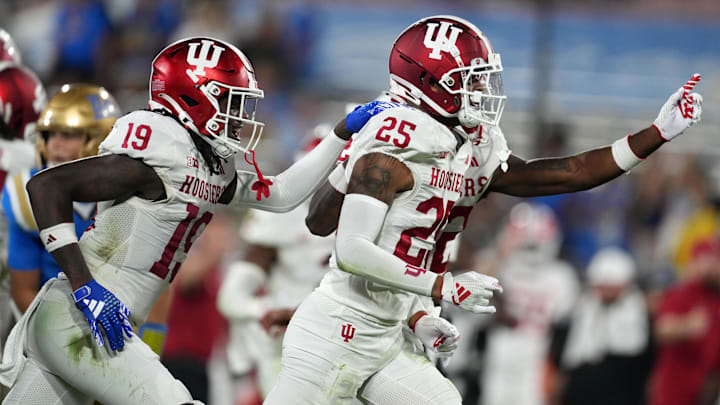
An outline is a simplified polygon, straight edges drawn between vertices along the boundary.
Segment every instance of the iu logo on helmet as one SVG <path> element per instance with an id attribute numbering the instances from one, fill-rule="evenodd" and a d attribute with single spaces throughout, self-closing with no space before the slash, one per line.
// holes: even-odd
<path id="1" fill-rule="evenodd" d="M 353 338 L 356 328 L 350 324 L 348 324 L 350 323 L 342 325 L 342 328 L 341 335 L 344 339 L 344 342 L 349 342 L 349 340 Z"/>
<path id="2" fill-rule="evenodd" d="M 187 63 L 193 66 L 195 66 L 194 75 L 205 75 L 205 68 L 213 68 L 217 66 L 221 55 L 225 48 L 217 45 L 211 40 L 202 40 L 202 44 L 195 42 L 188 44 L 189 48 L 187 56 Z M 208 58 L 210 50 L 212 47 L 212 55 Z M 200 45 L 199 56 L 197 50 L 198 46 Z"/>
<path id="3" fill-rule="evenodd" d="M 439 23 L 439 27 L 437 34 L 433 40 L 433 35 L 438 25 L 438 23 L 427 23 L 427 28 L 423 44 L 428 48 L 432 50 L 428 57 L 432 59 L 441 60 L 442 58 L 441 52 L 450 52 L 454 49 L 456 49 L 456 43 L 458 36 L 463 30 L 459 27 L 451 27 L 452 23 L 445 21 Z M 448 29 L 450 29 L 450 32 L 448 36 Z"/>

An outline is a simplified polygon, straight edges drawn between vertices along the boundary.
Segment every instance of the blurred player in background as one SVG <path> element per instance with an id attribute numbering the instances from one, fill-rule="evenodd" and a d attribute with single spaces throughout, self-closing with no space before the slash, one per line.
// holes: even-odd
<path id="1" fill-rule="evenodd" d="M 625 250 L 615 247 L 606 247 L 597 252 L 591 259 L 586 272 L 587 284 L 572 311 L 568 333 L 561 357 L 562 372 L 557 396 L 561 404 L 574 405 L 594 405 L 613 404 L 622 405 L 643 404 L 646 394 L 646 383 L 651 367 L 652 357 L 650 320 L 644 294 L 635 283 L 636 265 L 634 258 Z"/>
<path id="2" fill-rule="evenodd" d="M 46 102 L 44 88 L 35 74 L 22 65 L 19 51 L 8 33 L 0 27 L 0 182 L 4 182 L 8 172 L 20 171 L 32 167 L 35 163 L 35 127 L 38 117 Z M 0 359 L 2 355 L 2 349 L 13 322 L 11 296 L 9 290 L 9 275 L 6 262 L 7 248 L 7 223 L 0 214 Z"/>
<path id="3" fill-rule="evenodd" d="M 548 359 L 551 339 L 554 327 L 568 322 L 568 318 L 579 292 L 578 282 L 571 266 L 558 258 L 562 237 L 555 215 L 549 207 L 538 204 L 520 203 L 511 210 L 508 220 L 499 237 L 497 252 L 505 257 L 498 262 L 496 274 L 504 288 L 495 322 L 488 332 L 483 379 L 483 404 L 502 405 L 540 405 L 546 403 L 543 390 L 543 378 Z"/>
<path id="4" fill-rule="evenodd" d="M 250 61 L 235 46 L 212 38 L 196 37 L 177 41 L 161 51 L 154 60 L 149 84 L 150 110 L 137 110 L 120 118 L 100 147 L 98 156 L 50 168 L 33 177 L 27 185 L 34 214 L 44 245 L 57 261 L 64 274 L 47 282 L 11 333 L 0 370 L 0 383 L 13 386 L 4 403 L 25 404 L 54 402 L 83 403 L 96 399 L 106 405 L 136 403 L 178 404 L 193 401 L 187 389 L 168 372 L 148 346 L 132 336 L 132 324 L 143 324 L 152 306 L 173 279 L 192 244 L 212 218 L 217 204 L 235 204 L 278 212 L 289 211 L 309 196 L 327 175 L 352 134 L 361 128 L 372 114 L 373 103 L 350 114 L 314 150 L 277 177 L 265 178 L 257 166 L 253 150 L 265 125 L 255 119 L 255 107 L 264 94 L 257 84 Z M 100 201 L 94 225 L 86 231 L 79 245 L 72 220 L 72 201 Z M 235 170 L 235 153 L 239 153 L 255 167 L 255 173 Z"/>
<path id="5" fill-rule="evenodd" d="M 452 130 L 458 139 L 457 148 L 470 144 L 465 171 L 452 173 L 435 167 L 421 183 L 442 187 L 460 194 L 452 205 L 428 202 L 409 207 L 408 220 L 396 244 L 381 232 L 385 215 L 399 209 L 403 204 L 388 206 L 397 192 L 404 204 L 418 193 L 413 182 L 405 185 L 407 166 L 400 150 L 395 159 L 385 158 L 359 166 L 357 174 L 374 172 L 373 187 L 387 198 L 378 202 L 365 198 L 353 182 L 362 185 L 359 179 L 348 179 L 353 172 L 349 169 L 332 178 L 314 197 L 308 222 L 314 233 L 329 234 L 339 221 L 336 251 L 342 248 L 341 228 L 344 217 L 356 235 L 362 235 L 366 241 L 374 241 L 419 270 L 409 270 L 396 261 L 389 266 L 390 258 L 376 260 L 370 252 L 356 262 L 340 264 L 338 268 L 399 289 L 424 279 L 424 288 L 412 291 L 430 296 L 431 281 L 452 289 L 440 280 L 453 278 L 449 273 L 437 277 L 432 273 L 444 273 L 449 252 L 446 248 L 464 228 L 473 206 L 489 191 L 524 197 L 557 194 L 585 190 L 604 183 L 631 169 L 664 143 L 681 134 L 701 118 L 702 96 L 691 92 L 701 76 L 695 75 L 681 88 L 672 94 L 651 126 L 633 135 L 622 137 L 609 146 L 566 157 L 539 159 L 526 161 L 510 153 L 499 125 L 505 99 L 502 88 L 500 56 L 495 53 L 484 35 L 472 24 L 453 16 L 438 16 L 423 19 L 407 29 L 395 42 L 390 57 L 391 92 L 396 100 L 423 111 Z M 391 108 L 380 117 L 384 121 L 374 125 L 376 138 L 402 150 L 419 134 L 429 132 L 431 127 L 424 122 L 403 117 L 405 107 Z M 299 382 L 309 383 L 307 355 L 298 355 L 299 362 L 283 364 L 294 380 L 285 387 L 284 397 L 289 398 L 292 384 L 300 394 Z M 333 296 L 336 301 L 347 304 L 348 291 L 363 290 L 366 282 L 337 282 L 339 288 Z M 292 344 L 307 352 L 317 336 L 296 339 Z M 327 362 L 344 362 L 343 358 L 333 354 L 315 355 Z M 324 395 L 333 395 L 333 385 L 313 387 Z M 333 276 L 338 280 L 349 277 L 333 270 L 326 279 L 331 286 Z M 434 221 L 426 227 L 419 226 L 423 214 Z M 361 291 L 354 296 L 377 296 L 374 291 Z M 382 319 L 383 313 L 374 307 L 369 313 Z M 343 201 L 345 192 L 354 202 L 349 205 Z M 301 323 L 297 312 L 290 326 Z M 355 229 L 351 224 L 362 222 L 365 228 Z M 423 164 L 433 164 L 432 158 L 425 156 Z M 286 347 L 291 341 L 286 337 Z"/>
<path id="6" fill-rule="evenodd" d="M 112 96 L 102 87 L 84 84 L 66 84 L 50 99 L 39 120 L 37 143 L 37 166 L 12 175 L 6 180 L 2 195 L 2 206 L 9 225 L 8 246 L 8 264 L 10 269 L 11 291 L 16 306 L 21 314 L 25 312 L 42 285 L 48 280 L 56 277 L 61 270 L 53 258 L 45 249 L 38 232 L 25 186 L 31 177 L 41 170 L 77 159 L 96 155 L 98 146 L 107 135 L 120 114 L 120 108 Z M 91 224 L 96 208 L 96 203 L 73 202 L 75 230 L 78 238 Z"/>
<path id="7" fill-rule="evenodd" d="M 232 373 L 241 376 L 254 367 L 257 371 L 257 385 L 260 396 L 264 398 L 273 386 L 279 372 L 284 328 L 298 305 L 318 284 L 326 272 L 334 241 L 330 238 L 323 238 L 310 234 L 304 223 L 308 210 L 307 204 L 303 204 L 289 212 L 278 215 L 258 210 L 251 210 L 244 221 L 241 234 L 247 245 L 243 260 L 230 264 L 218 296 L 218 307 L 230 324 L 230 339 L 228 343 L 228 356 Z M 314 128 L 307 140 L 302 153 L 297 154 L 296 161 L 314 148 L 330 131 L 330 125 L 322 124 Z"/>
<path id="8" fill-rule="evenodd" d="M 652 376 L 651 394 L 649 404 L 654 405 L 683 405 L 716 403 L 718 395 L 717 375 L 720 370 L 720 282 L 720 241 L 714 236 L 696 242 L 691 249 L 691 258 L 686 279 L 666 292 L 663 297 L 654 323 L 654 335 L 657 339 L 658 355 Z"/>

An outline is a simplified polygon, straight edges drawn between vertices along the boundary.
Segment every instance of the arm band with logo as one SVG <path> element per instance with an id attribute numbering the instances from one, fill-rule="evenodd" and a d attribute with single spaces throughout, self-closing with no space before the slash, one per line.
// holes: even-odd
<path id="1" fill-rule="evenodd" d="M 618 167 L 624 171 L 629 171 L 640 163 L 644 161 L 644 159 L 637 157 L 630 147 L 629 142 L 630 135 L 628 135 L 615 141 L 611 146 L 611 150 L 613 158 Z"/>
<path id="2" fill-rule="evenodd" d="M 47 251 L 51 253 L 56 250 L 66 245 L 78 242 L 76 231 L 75 224 L 71 222 L 61 223 L 44 229 L 39 232 L 42 241 Z"/>
<path id="3" fill-rule="evenodd" d="M 381 230 L 389 207 L 385 203 L 367 195 L 354 193 L 346 196 L 341 211 L 338 226 L 335 248 L 338 267 L 342 270 L 386 286 L 426 296 L 431 296 L 433 286 L 436 280 L 437 275 L 422 268 L 410 265 L 375 244 Z"/>

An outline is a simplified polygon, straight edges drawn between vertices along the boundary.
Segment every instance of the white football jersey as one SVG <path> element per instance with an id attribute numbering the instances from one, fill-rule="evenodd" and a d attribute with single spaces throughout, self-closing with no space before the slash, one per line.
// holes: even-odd
<path id="1" fill-rule="evenodd" d="M 305 225 L 305 218 L 308 212 L 308 204 L 303 204 L 289 212 L 280 214 L 257 210 L 251 210 L 243 225 L 242 236 L 249 243 L 275 248 L 277 252 L 277 258 L 270 271 L 269 279 L 265 286 L 270 305 L 270 309 L 296 307 L 318 284 L 327 271 L 327 264 L 334 245 L 334 238 L 330 237 L 325 238 L 312 235 Z"/>
<path id="2" fill-rule="evenodd" d="M 95 222 L 82 236 L 80 245 L 93 277 L 112 291 L 130 310 L 134 321 L 142 323 L 156 299 L 175 276 L 194 240 L 198 237 L 212 217 L 220 197 L 236 176 L 234 160 L 223 161 L 216 169 L 219 174 L 211 172 L 187 130 L 172 118 L 153 112 L 141 110 L 130 113 L 118 119 L 111 132 L 99 147 L 99 155 L 118 154 L 141 160 L 154 169 L 164 185 L 166 198 L 159 201 L 151 201 L 130 195 L 126 198 L 99 203 Z"/>
<path id="3" fill-rule="evenodd" d="M 380 153 L 392 156 L 405 164 L 411 170 L 414 180 L 414 188 L 396 196 L 390 207 L 376 244 L 380 247 L 400 258 L 408 264 L 406 274 L 418 274 L 433 269 L 435 247 L 455 204 L 463 192 L 465 173 L 471 162 L 471 142 L 464 142 L 447 128 L 427 114 L 411 107 L 403 106 L 389 109 L 373 117 L 363 128 L 354 140 L 346 171 L 346 178 L 350 178 L 355 164 L 359 158 L 369 153 Z M 333 256 L 331 260 L 331 270 L 322 280 L 319 290 L 345 305 L 384 320 L 393 321 L 405 320 L 416 294 L 394 290 L 338 269 Z"/>
<path id="4" fill-rule="evenodd" d="M 501 166 L 506 171 L 506 162 L 511 153 L 507 145 L 504 135 L 499 127 L 495 126 L 477 127 L 482 133 L 471 141 L 472 153 L 468 158 L 469 164 L 462 181 L 461 196 L 454 205 L 448 218 L 448 222 L 439 238 L 433 257 L 432 271 L 442 272 L 447 270 L 447 264 L 456 258 L 459 241 L 458 235 L 466 228 L 471 211 L 480 199 L 484 198 L 496 170 Z M 463 131 L 458 126 L 455 131 Z"/>

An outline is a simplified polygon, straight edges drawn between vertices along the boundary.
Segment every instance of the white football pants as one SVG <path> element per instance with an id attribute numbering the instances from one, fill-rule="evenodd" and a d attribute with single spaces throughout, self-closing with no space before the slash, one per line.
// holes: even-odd
<path id="1" fill-rule="evenodd" d="M 265 401 L 264 405 L 297 404 L 354 404 L 359 399 L 366 404 L 379 405 L 452 405 L 461 404 L 461 397 L 450 381 L 443 377 L 430 361 L 422 354 L 414 354 L 409 344 L 405 344 L 402 332 L 402 325 L 398 323 L 385 323 L 377 319 L 339 304 L 322 293 L 315 290 L 299 307 L 291 321 L 284 339 L 280 374 L 277 382 Z"/>
<path id="2" fill-rule="evenodd" d="M 94 399 L 106 405 L 123 405 L 132 404 L 155 405 L 192 403 L 191 395 L 183 384 L 174 378 L 160 362 L 158 356 L 136 336 L 126 341 L 124 350 L 111 355 L 105 347 L 99 349 L 91 336 L 86 318 L 74 305 L 68 280 L 62 279 L 55 282 L 44 296 L 36 298 L 42 300 L 29 320 L 26 345 L 27 362 L 3 404 L 8 405 L 86 404 Z"/>

